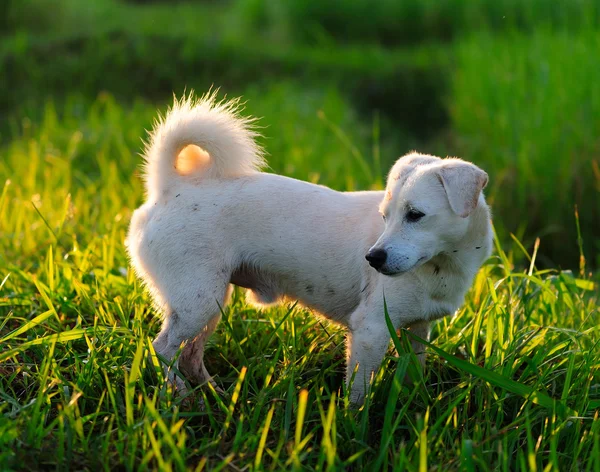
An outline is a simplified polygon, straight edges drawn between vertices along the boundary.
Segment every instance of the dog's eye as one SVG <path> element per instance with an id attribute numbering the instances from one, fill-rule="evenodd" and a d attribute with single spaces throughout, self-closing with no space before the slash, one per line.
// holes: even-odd
<path id="1" fill-rule="evenodd" d="M 387 220 L 387 218 L 385 214 L 383 214 L 381 215 L 385 223 Z"/>
<path id="2" fill-rule="evenodd" d="M 425 214 L 418 210 L 411 208 L 406 214 L 406 220 L 409 222 L 416 222 L 418 221 L 425 216 Z"/>

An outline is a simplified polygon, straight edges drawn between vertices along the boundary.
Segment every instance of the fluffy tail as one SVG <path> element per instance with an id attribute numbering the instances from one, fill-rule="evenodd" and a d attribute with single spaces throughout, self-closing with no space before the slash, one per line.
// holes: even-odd
<path id="1" fill-rule="evenodd" d="M 174 103 L 165 116 L 158 119 L 151 133 L 144 152 L 146 186 L 149 197 L 158 199 L 163 195 L 180 179 L 195 181 L 202 179 L 235 177 L 257 172 L 264 164 L 263 151 L 255 140 L 258 134 L 254 130 L 254 119 L 242 117 L 239 113 L 239 99 L 228 101 L 216 101 L 216 91 L 207 94 L 198 99 L 194 99 L 192 94 L 179 100 L 175 98 Z"/>

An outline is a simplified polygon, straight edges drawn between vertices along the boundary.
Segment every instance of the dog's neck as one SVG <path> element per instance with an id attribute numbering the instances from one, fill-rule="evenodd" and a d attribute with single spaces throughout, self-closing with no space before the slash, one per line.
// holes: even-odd
<path id="1" fill-rule="evenodd" d="M 415 275 L 429 296 L 431 301 L 430 314 L 431 319 L 453 313 L 463 302 L 465 294 L 472 283 L 474 277 L 491 252 L 492 244 L 492 234 L 489 210 L 485 204 L 479 206 L 471 215 L 468 229 L 465 237 L 456 246 L 437 255 L 415 271 Z"/>
<path id="2" fill-rule="evenodd" d="M 492 232 L 490 218 L 490 213 L 487 205 L 483 204 L 478 206 L 474 211 L 470 217 L 469 225 L 465 236 L 460 242 L 450 249 L 442 252 L 431 260 L 440 264 L 454 275 L 466 277 L 470 284 L 472 279 L 483 263 L 490 255 L 492 247 Z"/>

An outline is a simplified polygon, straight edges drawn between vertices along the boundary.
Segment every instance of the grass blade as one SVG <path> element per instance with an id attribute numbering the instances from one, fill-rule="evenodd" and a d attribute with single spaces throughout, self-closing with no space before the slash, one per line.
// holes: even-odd
<path id="1" fill-rule="evenodd" d="M 576 413 L 571 410 L 560 401 L 552 398 L 545 394 L 534 390 L 530 387 L 524 384 L 515 381 L 501 374 L 470 363 L 445 352 L 445 351 L 415 335 L 407 330 L 403 330 L 412 338 L 428 347 L 454 367 L 477 377 L 491 384 L 523 397 L 556 413 L 563 419 L 569 416 L 576 416 Z"/>

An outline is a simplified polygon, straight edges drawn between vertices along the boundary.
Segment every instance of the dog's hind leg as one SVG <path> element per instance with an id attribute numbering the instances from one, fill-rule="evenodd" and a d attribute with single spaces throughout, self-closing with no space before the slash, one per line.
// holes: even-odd
<path id="1" fill-rule="evenodd" d="M 203 365 L 203 351 L 206 340 L 214 330 L 220 318 L 220 311 L 225 301 L 229 283 L 227 279 L 217 280 L 213 273 L 209 276 L 197 276 L 194 280 L 210 281 L 207 286 L 190 289 L 190 284 L 171 284 L 169 288 L 166 314 L 161 331 L 153 343 L 156 353 L 164 358 L 167 363 L 171 365 L 182 344 L 194 339 L 184 350 L 187 354 L 182 353 L 184 364 L 193 357 L 199 357 L 198 367 L 192 361 L 191 380 L 195 381 L 199 378 L 208 380 L 208 375 Z M 178 389 L 185 390 L 185 385 L 182 379 L 175 376 L 173 369 L 168 369 L 167 374 L 168 380 L 176 385 Z"/>
<path id="2" fill-rule="evenodd" d="M 220 315 L 217 315 L 208 322 L 208 323 L 194 339 L 186 344 L 179 358 L 179 367 L 181 372 L 192 384 L 201 385 L 211 381 L 212 386 L 216 386 L 205 366 L 204 361 L 204 353 L 205 345 L 208 339 L 214 331 L 220 319 Z"/>

